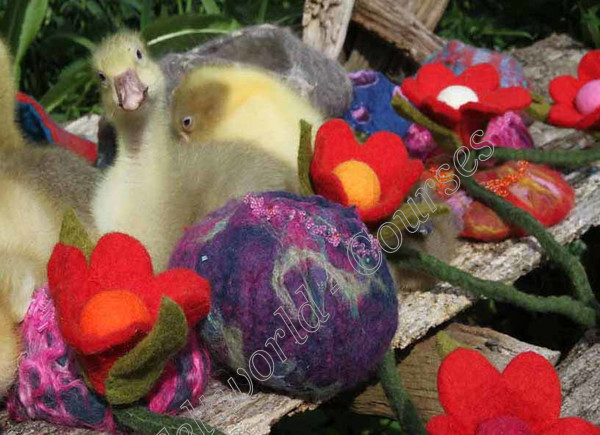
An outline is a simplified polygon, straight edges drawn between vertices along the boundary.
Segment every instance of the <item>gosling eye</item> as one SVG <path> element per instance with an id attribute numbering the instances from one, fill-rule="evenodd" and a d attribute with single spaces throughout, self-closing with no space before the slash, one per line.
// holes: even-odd
<path id="1" fill-rule="evenodd" d="M 192 129 L 193 123 L 194 123 L 193 118 L 188 116 L 182 119 L 182 125 L 184 129 L 188 131 Z"/>
<path id="2" fill-rule="evenodd" d="M 138 61 L 141 61 L 143 59 L 143 55 L 142 51 L 138 48 L 137 50 L 136 48 L 136 56 Z"/>
<path id="3" fill-rule="evenodd" d="M 107 82 L 107 78 L 105 74 L 103 72 L 99 71 L 98 73 L 98 77 L 101 83 L 104 84 Z"/>

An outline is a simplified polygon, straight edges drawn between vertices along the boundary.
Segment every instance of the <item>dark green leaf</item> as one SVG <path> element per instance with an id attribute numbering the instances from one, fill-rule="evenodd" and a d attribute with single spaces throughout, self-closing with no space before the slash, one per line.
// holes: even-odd
<path id="1" fill-rule="evenodd" d="M 187 324 L 185 315 L 180 306 L 165 295 L 162 300 L 158 319 L 152 331 L 127 354 L 118 360 L 110 370 L 106 383 L 106 400 L 113 405 L 122 405 L 136 402 L 147 394 L 161 375 L 167 362 L 184 346 L 187 340 Z"/>
<path id="2" fill-rule="evenodd" d="M 300 188 L 300 193 L 303 195 L 313 195 L 314 191 L 312 187 L 310 176 L 310 167 L 313 155 L 312 144 L 312 128 L 311 124 L 304 120 L 300 120 L 300 133 L 298 159 L 298 173 Z"/>

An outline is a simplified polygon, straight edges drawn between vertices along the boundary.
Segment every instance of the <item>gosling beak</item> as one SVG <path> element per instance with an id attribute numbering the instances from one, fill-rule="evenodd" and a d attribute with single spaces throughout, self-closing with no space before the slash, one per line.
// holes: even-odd
<path id="1" fill-rule="evenodd" d="M 179 132 L 180 139 L 184 142 L 187 143 L 191 142 L 189 137 L 186 133 L 182 132 Z"/>
<path id="2" fill-rule="evenodd" d="M 142 105 L 146 98 L 148 89 L 148 86 L 141 82 L 136 72 L 132 69 L 128 69 L 128 70 L 115 78 L 114 83 L 119 105 L 123 110 L 130 111 L 135 111 Z"/>

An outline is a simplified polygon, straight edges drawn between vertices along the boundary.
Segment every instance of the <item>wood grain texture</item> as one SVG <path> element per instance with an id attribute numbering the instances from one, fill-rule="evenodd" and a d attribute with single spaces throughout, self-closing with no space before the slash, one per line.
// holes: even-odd
<path id="1" fill-rule="evenodd" d="M 434 34 L 401 2 L 393 0 L 357 0 L 352 17 L 353 21 L 405 52 L 417 62 L 423 62 L 428 56 L 442 47 L 443 40 Z"/>
<path id="2" fill-rule="evenodd" d="M 442 359 L 438 353 L 436 346 L 437 340 L 436 336 L 431 336 L 415 345 L 397 366 L 398 371 L 402 378 L 406 389 L 410 394 L 420 414 L 425 421 L 436 415 L 444 412 L 438 401 L 437 390 L 437 373 Z M 524 351 L 533 351 L 547 358 L 554 366 L 557 362 L 560 356 L 559 352 L 528 344 L 490 329 L 456 324 L 452 324 L 443 329 L 450 337 L 463 345 L 474 349 L 480 352 L 499 370 L 503 370 L 513 357 Z M 363 414 L 377 415 L 394 418 L 393 412 L 389 407 L 381 385 L 379 383 L 368 387 L 363 393 L 356 397 L 352 405 L 352 411 Z"/>
<path id="3" fill-rule="evenodd" d="M 303 27 L 303 41 L 310 46 L 317 49 L 326 56 L 332 59 L 336 59 L 342 50 L 345 40 L 353 9 L 355 0 L 305 0 L 302 23 Z"/>

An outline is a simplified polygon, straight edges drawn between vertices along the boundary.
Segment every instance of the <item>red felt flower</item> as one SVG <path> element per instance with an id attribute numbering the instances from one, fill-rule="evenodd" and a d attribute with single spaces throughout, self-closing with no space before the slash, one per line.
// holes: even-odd
<path id="1" fill-rule="evenodd" d="M 373 134 L 363 145 L 357 142 L 351 129 L 343 120 L 335 119 L 323 123 L 316 135 L 314 155 L 311 164 L 311 177 L 317 193 L 346 206 L 355 205 L 363 221 L 373 223 L 385 218 L 393 213 L 403 201 L 413 185 L 418 179 L 423 170 L 422 161 L 410 159 L 401 137 L 389 132 L 380 132 Z"/>
<path id="2" fill-rule="evenodd" d="M 550 82 L 549 89 L 550 95 L 555 101 L 548 115 L 548 122 L 558 126 L 586 130 L 600 130 L 600 50 L 594 50 L 587 53 L 581 60 L 578 67 L 578 78 L 566 75 L 557 77 Z"/>
<path id="3" fill-rule="evenodd" d="M 76 350 L 94 388 L 104 395 L 104 382 L 112 365 L 152 330 L 158 316 L 162 297 L 167 296 L 179 305 L 185 314 L 188 325 L 192 326 L 208 314 L 210 307 L 209 282 L 191 270 L 181 269 L 172 269 L 155 277 L 149 254 L 140 242 L 126 234 L 112 233 L 102 237 L 93 251 L 89 266 L 81 250 L 60 243 L 56 245 L 48 264 L 48 276 L 50 292 L 55 303 L 60 330 L 66 342 Z"/>
<path id="4" fill-rule="evenodd" d="M 523 435 L 600 435 L 600 429 L 587 421 L 577 418 L 560 418 L 561 402 L 560 381 L 553 366 L 543 357 L 533 352 L 522 353 L 515 357 L 501 373 L 480 354 L 474 350 L 459 348 L 448 355 L 441 364 L 438 374 L 438 389 L 439 399 L 446 413 L 431 419 L 427 425 L 427 430 L 430 435 L 493 435 L 500 434 Z"/>
<path id="5" fill-rule="evenodd" d="M 407 78 L 402 84 L 402 91 L 409 101 L 435 121 L 458 132 L 464 144 L 469 147 L 471 134 L 484 126 L 486 122 L 493 117 L 504 114 L 508 111 L 517 111 L 527 108 L 531 103 L 531 97 L 528 91 L 521 87 L 509 87 L 501 88 L 499 75 L 495 67 L 490 64 L 479 64 L 469 67 L 461 75 L 456 75 L 442 63 L 430 63 L 420 68 L 415 78 Z"/>

